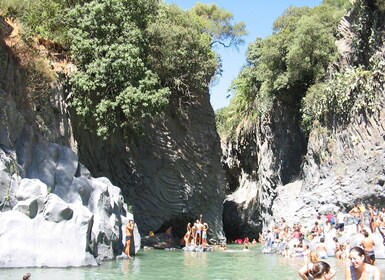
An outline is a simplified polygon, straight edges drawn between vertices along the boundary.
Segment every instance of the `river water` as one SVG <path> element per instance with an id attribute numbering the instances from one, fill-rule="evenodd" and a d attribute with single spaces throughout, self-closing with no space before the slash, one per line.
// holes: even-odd
<path id="1" fill-rule="evenodd" d="M 301 258 L 286 258 L 273 254 L 262 254 L 259 245 L 252 246 L 249 251 L 244 251 L 242 246 L 236 245 L 230 245 L 226 251 L 219 251 L 199 253 L 193 252 L 185 252 L 181 250 L 140 250 L 133 260 L 124 259 L 104 262 L 98 267 L 66 268 L 62 269 L 52 268 L 30 268 L 0 269 L 0 280 L 20 280 L 27 272 L 31 273 L 31 280 L 53 280 L 57 279 L 80 280 L 100 280 L 131 279 L 146 280 L 161 279 L 194 280 L 208 279 L 213 280 L 239 280 L 246 279 L 299 280 L 297 270 L 305 264 Z M 344 268 L 347 262 L 330 257 L 326 260 L 337 272 L 333 279 L 344 280 Z M 377 265 L 385 277 L 385 259 L 377 260 Z"/>

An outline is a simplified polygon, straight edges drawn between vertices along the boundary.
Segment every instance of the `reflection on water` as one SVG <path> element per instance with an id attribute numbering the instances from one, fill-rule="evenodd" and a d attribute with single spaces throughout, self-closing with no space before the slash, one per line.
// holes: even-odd
<path id="1" fill-rule="evenodd" d="M 304 264 L 301 258 L 286 258 L 276 255 L 262 254 L 258 245 L 249 251 L 243 251 L 243 246 L 232 245 L 227 251 L 218 251 L 201 253 L 191 252 L 185 252 L 181 250 L 168 251 L 164 250 L 154 250 L 142 251 L 132 260 L 120 260 L 104 262 L 101 266 L 96 267 L 57 269 L 49 268 L 0 269 L 0 280 L 19 280 L 28 272 L 32 273 L 31 280 L 47 280 L 58 279 L 81 280 L 93 280 L 136 279 L 140 280 L 155 279 L 197 280 L 206 279 L 222 280 L 249 279 L 260 279 L 299 280 L 297 270 Z M 334 279 L 343 280 L 346 262 L 332 258 L 326 260 L 337 272 Z M 380 259 L 377 264 L 385 277 L 385 259 Z"/>

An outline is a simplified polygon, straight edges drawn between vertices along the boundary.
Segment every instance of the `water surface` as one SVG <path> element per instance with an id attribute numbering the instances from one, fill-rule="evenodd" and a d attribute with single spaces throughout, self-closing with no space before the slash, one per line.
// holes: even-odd
<path id="1" fill-rule="evenodd" d="M 281 256 L 272 254 L 262 254 L 259 246 L 252 247 L 249 252 L 243 251 L 243 247 L 238 245 L 231 245 L 227 251 L 218 251 L 201 253 L 187 252 L 180 250 L 141 250 L 133 260 L 120 260 L 103 262 L 101 266 L 97 267 L 67 268 L 63 269 L 51 268 L 32 268 L 0 269 L 0 280 L 22 279 L 27 272 L 31 273 L 31 280 L 49 280 L 58 279 L 81 280 L 101 280 L 130 279 L 147 280 L 160 279 L 193 280 L 210 279 L 215 280 L 256 279 L 299 280 L 297 270 L 305 264 L 301 258 L 285 258 Z M 330 257 L 327 261 L 337 272 L 333 279 L 344 280 L 344 269 L 346 262 Z M 384 277 L 385 271 L 385 259 L 380 259 L 377 263 Z"/>

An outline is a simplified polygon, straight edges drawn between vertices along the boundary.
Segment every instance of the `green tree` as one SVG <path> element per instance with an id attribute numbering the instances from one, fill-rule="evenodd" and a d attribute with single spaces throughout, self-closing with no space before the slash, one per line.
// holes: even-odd
<path id="1" fill-rule="evenodd" d="M 272 35 L 263 40 L 258 38 L 254 43 L 250 44 L 247 55 L 247 64 L 232 84 L 232 89 L 234 96 L 227 111 L 221 112 L 223 120 L 227 113 L 231 127 L 248 124 L 248 121 L 242 120 L 245 116 L 251 120 L 256 120 L 257 116 L 270 110 L 276 99 L 280 99 L 286 102 L 291 102 L 293 106 L 300 108 L 301 100 L 310 86 L 325 79 L 328 65 L 337 57 L 337 50 L 335 46 L 336 27 L 344 11 L 336 9 L 335 6 L 323 5 L 311 9 L 307 7 L 292 7 L 285 11 L 283 15 L 274 22 Z M 237 124 L 232 120 L 239 119 Z"/>
<path id="2" fill-rule="evenodd" d="M 216 55 L 210 47 L 210 39 L 209 35 L 201 32 L 201 26 L 196 17 L 190 12 L 183 11 L 175 5 L 162 5 L 156 18 L 147 29 L 149 44 L 149 64 L 152 70 L 158 74 L 161 80 L 163 85 L 172 89 L 185 100 L 190 99 L 194 94 L 198 95 L 206 90 L 209 84 L 211 79 L 218 68 L 218 61 Z"/>
<path id="3" fill-rule="evenodd" d="M 70 81 L 72 93 L 71 104 L 79 115 L 95 120 L 97 133 L 102 136 L 106 136 L 119 126 L 123 128 L 137 128 L 146 117 L 153 116 L 162 111 L 164 107 L 168 103 L 169 89 L 161 86 L 159 76 L 148 67 L 148 43 L 145 30 L 151 18 L 156 15 L 157 7 L 157 1 L 139 0 L 96 0 L 82 6 L 78 6 L 70 12 L 71 24 L 69 35 L 71 42 L 71 51 L 78 68 L 76 74 L 71 77 Z"/>
<path id="4" fill-rule="evenodd" d="M 67 1 L 59 0 L 0 0 L 0 7 L 4 12 L 6 16 L 19 19 L 22 24 L 23 30 L 23 34 L 26 39 L 29 39 L 37 35 L 41 36 L 62 44 L 66 44 L 66 34 L 68 29 L 65 18 L 68 10 L 78 4 L 82 4 L 88 1 L 84 0 L 65 0 Z"/>
<path id="5" fill-rule="evenodd" d="M 211 46 L 217 43 L 225 47 L 235 47 L 244 43 L 244 37 L 247 33 L 245 24 L 242 22 L 232 24 L 233 17 L 232 13 L 223 9 L 214 4 L 204 4 L 198 3 L 193 7 L 192 12 L 198 16 L 201 23 L 204 32 L 210 35 L 211 41 Z"/>
<path id="6" fill-rule="evenodd" d="M 333 7 L 339 10 L 346 10 L 346 11 L 352 7 L 351 1 L 349 0 L 323 0 L 323 4 L 328 6 Z"/>

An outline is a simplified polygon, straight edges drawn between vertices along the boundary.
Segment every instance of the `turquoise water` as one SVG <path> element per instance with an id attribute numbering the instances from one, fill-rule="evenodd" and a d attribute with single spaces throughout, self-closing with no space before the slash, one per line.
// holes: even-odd
<path id="1" fill-rule="evenodd" d="M 97 280 L 132 279 L 145 280 L 162 279 L 191 280 L 211 279 L 215 280 L 256 279 L 299 280 L 297 270 L 304 264 L 301 258 L 286 258 L 272 254 L 262 254 L 259 246 L 252 247 L 248 252 L 243 251 L 243 246 L 231 245 L 227 251 L 218 251 L 201 253 L 187 252 L 180 250 L 167 251 L 163 250 L 141 250 L 133 260 L 120 260 L 104 262 L 98 267 L 56 269 L 52 268 L 42 268 L 0 269 L 0 280 L 19 280 L 27 272 L 31 273 L 31 280 L 49 280 L 58 279 L 81 280 Z M 344 280 L 344 273 L 345 261 L 330 258 L 326 260 L 337 272 L 333 279 Z M 377 264 L 385 275 L 385 259 L 380 259 Z"/>

